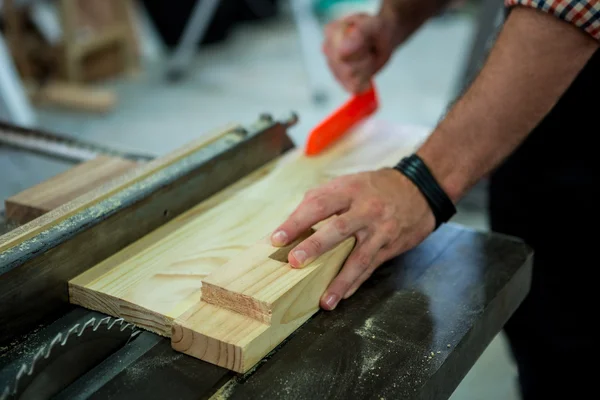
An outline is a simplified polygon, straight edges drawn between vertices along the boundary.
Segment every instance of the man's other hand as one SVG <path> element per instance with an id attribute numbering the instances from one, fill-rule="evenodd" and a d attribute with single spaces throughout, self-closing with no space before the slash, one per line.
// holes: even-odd
<path id="1" fill-rule="evenodd" d="M 434 230 L 435 220 L 427 202 L 415 185 L 402 174 L 394 169 L 387 168 L 375 171 L 365 172 L 338 177 L 323 185 L 308 192 L 303 200 L 291 215 L 273 232 L 272 241 L 273 246 L 283 246 L 295 240 L 299 235 L 325 219 L 333 217 L 314 233 L 291 250 L 288 256 L 289 263 L 296 268 L 300 268 L 352 236 L 356 237 L 356 244 L 337 277 L 331 283 L 321 299 L 321 307 L 327 310 L 333 310 L 340 300 L 350 297 L 359 287 L 382 263 L 417 245 Z"/>
<path id="2" fill-rule="evenodd" d="M 358 93 L 368 89 L 369 81 L 386 63 L 389 59 L 396 46 L 397 40 L 397 23 L 395 19 L 381 15 L 370 15 L 363 13 L 358 13 L 335 21 L 328 24 L 325 29 L 325 40 L 323 46 L 323 51 L 327 59 L 328 64 L 334 76 L 346 90 L 352 93 Z"/>

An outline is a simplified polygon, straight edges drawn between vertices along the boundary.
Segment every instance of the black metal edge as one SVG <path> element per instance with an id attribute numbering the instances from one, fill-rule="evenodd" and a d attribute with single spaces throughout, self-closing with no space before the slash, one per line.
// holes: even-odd
<path id="1" fill-rule="evenodd" d="M 142 332 L 139 336 L 108 357 L 98 365 L 86 373 L 81 376 L 60 392 L 52 397 L 57 400 L 64 399 L 86 399 L 91 397 L 106 384 L 145 355 L 158 344 L 166 339 L 149 332 Z"/>
<path id="2" fill-rule="evenodd" d="M 220 161 L 230 158 L 231 154 L 251 146 L 259 137 L 278 125 L 286 128 L 296 123 L 297 119 L 295 113 L 289 121 L 281 122 L 273 122 L 270 117 L 262 116 L 258 124 L 250 129 L 242 132 L 233 131 L 184 158 L 121 190 L 102 201 L 92 205 L 42 232 L 0 253 L 0 277 L 14 268 L 51 249 L 70 239 L 80 232 L 90 228 L 113 215 L 148 197 L 185 176 L 201 168 L 217 168 Z M 226 168 L 236 171 L 227 179 L 221 180 L 219 190 L 226 187 L 270 161 L 273 155 L 265 149 L 264 158 L 251 160 L 244 163 L 227 163 Z M 269 144 L 275 147 L 276 154 L 280 154 L 294 147 L 294 144 L 286 134 L 284 142 L 278 143 L 273 134 Z M 196 201 L 200 202 L 214 193 L 198 197 Z M 181 213 L 169 215 L 173 218 Z"/>
<path id="3" fill-rule="evenodd" d="M 531 252 L 522 265 L 489 303 L 482 315 L 470 328 L 446 359 L 443 365 L 431 376 L 427 386 L 422 388 L 419 398 L 449 398 L 454 392 L 486 349 L 520 306 L 530 292 L 532 276 L 533 260 L 533 250 L 521 241 L 525 250 Z M 501 239 L 518 243 L 519 240 L 505 234 Z M 471 337 L 480 337 L 479 341 L 471 341 Z M 472 366 L 468 368 L 457 367 L 462 364 L 462 365 Z"/>

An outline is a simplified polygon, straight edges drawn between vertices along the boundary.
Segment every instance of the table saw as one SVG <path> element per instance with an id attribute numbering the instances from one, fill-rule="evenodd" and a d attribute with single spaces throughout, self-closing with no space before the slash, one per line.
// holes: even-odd
<path id="1" fill-rule="evenodd" d="M 306 158 L 287 135 L 298 119 L 295 115 L 279 120 L 264 114 L 252 125 L 230 125 L 200 137 L 180 149 L 159 158 L 122 154 L 132 162 L 110 177 L 99 174 L 97 183 L 71 191 L 62 204 L 35 204 L 54 201 L 61 185 L 54 181 L 13 197 L 0 243 L 0 398 L 179 398 L 303 398 L 447 399 L 529 292 L 532 250 L 517 238 L 472 230 L 450 223 L 444 225 L 414 249 L 382 265 L 356 293 L 329 313 L 314 307 L 314 293 L 308 286 L 288 291 L 278 301 L 294 292 L 292 302 L 303 311 L 280 319 L 274 307 L 272 321 L 203 303 L 202 283 L 232 260 L 239 259 L 284 219 L 308 189 L 335 176 L 391 165 L 412 151 L 430 134 L 422 127 L 392 125 L 371 119 L 320 156 Z M 53 140 L 51 135 L 4 124 L 0 130 L 16 144 L 27 143 L 31 149 L 44 150 L 35 140 Z M 182 348 L 173 336 L 183 328 L 195 330 L 190 343 Z M 223 334 L 215 350 L 207 340 L 201 352 L 193 339 Z M 246 327 L 265 325 L 256 341 L 247 339 Z M 207 307 L 212 311 L 192 325 L 190 316 Z M 71 173 L 86 176 L 102 167 L 97 165 Z M 57 144 L 74 148 L 78 145 L 67 140 Z M 107 151 L 98 149 L 89 162 Z M 293 286 L 304 282 L 305 275 L 295 280 Z M 221 320 L 210 320 L 212 314 L 223 316 Z M 267 289 L 280 282 L 264 284 Z M 235 352 L 226 353 L 230 343 Z"/>

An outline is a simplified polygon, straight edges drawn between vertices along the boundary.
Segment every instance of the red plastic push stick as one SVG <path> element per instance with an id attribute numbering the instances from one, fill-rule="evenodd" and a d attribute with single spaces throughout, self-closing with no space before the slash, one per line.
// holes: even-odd
<path id="1" fill-rule="evenodd" d="M 375 86 L 371 83 L 370 89 L 360 94 L 355 95 L 342 106 L 312 130 L 308 137 L 305 149 L 305 154 L 310 156 L 319 154 L 330 145 L 342 137 L 355 125 L 376 111 L 378 107 L 378 100 Z"/>

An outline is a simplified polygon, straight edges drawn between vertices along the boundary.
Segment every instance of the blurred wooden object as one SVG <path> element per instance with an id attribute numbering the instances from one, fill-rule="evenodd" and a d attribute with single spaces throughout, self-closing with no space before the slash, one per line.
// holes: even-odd
<path id="1" fill-rule="evenodd" d="M 27 85 L 27 91 L 32 101 L 37 105 L 48 105 L 57 106 L 70 109 L 98 113 L 105 113 L 113 109 L 117 102 L 117 96 L 113 91 L 106 89 L 98 89 L 75 83 L 56 81 L 51 81 L 38 86 L 31 83 Z"/>
<path id="2" fill-rule="evenodd" d="M 132 76 L 138 72 L 141 53 L 137 33 L 134 3 L 130 0 L 58 0 L 42 3 L 33 2 L 24 6 L 15 0 L 4 0 L 2 10 L 4 33 L 17 70 L 32 101 L 39 105 L 54 105 L 79 111 L 94 112 L 107 112 L 116 105 L 116 94 L 107 89 L 96 89 L 86 85 L 90 82 L 122 75 Z M 40 9 L 43 5 L 45 16 L 52 19 L 52 35 L 48 34 L 46 25 L 39 24 Z"/>
<path id="3" fill-rule="evenodd" d="M 28 48 L 29 42 L 26 41 L 25 26 L 26 17 L 22 9 L 20 9 L 14 4 L 14 0 L 4 0 L 2 6 L 2 16 L 4 24 L 4 33 L 6 41 L 12 55 L 14 64 L 22 77 L 26 79 L 32 77 L 33 73 L 28 55 Z"/>
<path id="4" fill-rule="evenodd" d="M 78 165 L 56 176 L 15 195 L 5 200 L 5 209 L 7 218 L 18 223 L 24 224 L 64 204 L 125 173 L 138 165 L 135 161 L 115 157 L 99 156 L 94 159 Z"/>
<path id="5" fill-rule="evenodd" d="M 44 4 L 47 8 L 51 8 L 60 30 L 58 40 L 47 40 L 33 20 L 31 14 L 40 4 L 33 3 L 26 6 L 18 6 L 16 0 L 4 0 L 2 10 L 5 34 L 14 61 L 21 76 L 25 80 L 34 79 L 39 81 L 50 79 L 81 83 L 110 78 L 124 74 L 131 76 L 139 71 L 140 48 L 137 33 L 135 11 L 131 0 L 57 0 Z"/>
<path id="6" fill-rule="evenodd" d="M 60 0 L 60 11 L 63 30 L 62 53 L 62 72 L 67 80 L 73 82 L 80 82 L 102 78 L 120 73 L 135 74 L 139 68 L 138 59 L 139 52 L 134 27 L 133 8 L 130 0 Z"/>

